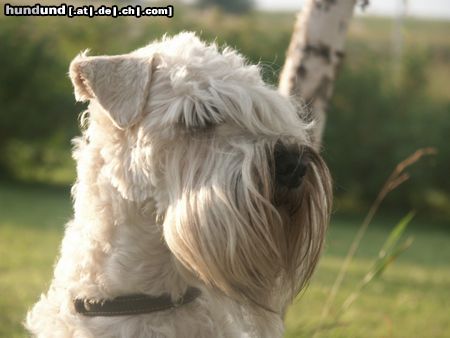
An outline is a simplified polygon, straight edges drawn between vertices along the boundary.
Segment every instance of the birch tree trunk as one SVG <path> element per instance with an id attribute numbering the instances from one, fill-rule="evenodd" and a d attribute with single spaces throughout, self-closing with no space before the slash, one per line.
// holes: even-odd
<path id="1" fill-rule="evenodd" d="M 319 149 L 321 145 L 322 136 L 326 120 L 326 110 L 332 94 L 337 69 L 344 55 L 344 44 L 348 26 L 357 0 L 307 0 L 302 12 L 298 15 L 285 62 L 279 81 L 279 90 L 283 95 L 296 97 L 308 106 L 312 114 L 311 118 L 316 121 L 311 137 L 314 148 Z"/>

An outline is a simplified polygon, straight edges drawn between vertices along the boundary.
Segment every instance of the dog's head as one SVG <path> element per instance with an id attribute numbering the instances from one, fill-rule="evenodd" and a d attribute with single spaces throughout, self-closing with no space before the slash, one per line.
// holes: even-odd
<path id="1" fill-rule="evenodd" d="M 311 147 L 308 136 L 309 125 L 303 121 L 301 110 L 262 81 L 259 67 L 246 64 L 242 56 L 227 47 L 221 51 L 214 45 L 206 45 L 191 33 L 183 33 L 125 55 L 109 57 L 80 55 L 71 64 L 70 73 L 78 100 L 91 100 L 89 135 L 102 160 L 101 174 L 108 178 L 122 199 L 144 204 L 149 198 L 155 201 L 162 220 L 165 241 L 179 263 L 205 284 L 241 301 L 248 301 L 265 306 L 278 307 L 276 297 L 286 299 L 296 294 L 308 281 L 319 257 L 331 208 L 331 181 L 328 170 L 322 159 Z"/>

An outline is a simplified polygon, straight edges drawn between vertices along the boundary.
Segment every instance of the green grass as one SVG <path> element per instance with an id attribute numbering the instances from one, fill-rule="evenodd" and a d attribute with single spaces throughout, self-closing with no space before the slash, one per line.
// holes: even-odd
<path id="1" fill-rule="evenodd" d="M 52 272 L 52 267 L 56 257 L 63 230 L 63 226 L 70 216 L 71 209 L 69 192 L 58 189 L 44 189 L 37 187 L 20 187 L 1 184 L 0 189 L 0 337 L 10 338 L 25 337 L 25 333 L 21 324 L 28 309 L 44 289 L 48 287 Z"/>
<path id="2" fill-rule="evenodd" d="M 323 333 L 322 337 L 366 337 L 450 337 L 450 321 L 448 315 L 450 304 L 450 259 L 450 230 L 422 221 L 413 221 L 406 234 L 416 237 L 413 246 L 394 263 L 381 278 L 371 283 L 342 319 L 343 325 Z M 40 293 L 48 287 L 64 224 L 71 216 L 71 204 L 68 190 L 52 188 L 18 186 L 2 183 L 0 187 L 0 337 L 16 338 L 26 336 L 21 324 L 27 310 L 37 299 Z M 317 323 L 327 294 L 341 265 L 350 242 L 358 226 L 358 221 L 338 218 L 333 221 L 329 234 L 326 251 L 311 285 L 299 300 L 293 305 L 286 318 L 287 326 L 286 337 L 308 337 L 308 331 Z M 391 228 L 399 219 L 390 217 L 375 222 L 370 228 L 351 267 L 335 303 L 340 304 L 353 289 L 369 268 Z"/>
<path id="3" fill-rule="evenodd" d="M 382 277 L 372 282 L 365 290 L 342 319 L 342 326 L 323 333 L 321 337 L 442 337 L 450 337 L 450 322 L 447 310 L 450 306 L 450 272 L 449 265 L 450 259 L 449 230 L 442 227 L 413 220 L 410 228 L 406 230 L 406 236 L 414 236 L 414 244 L 394 264 L 390 266 Z M 307 332 L 318 323 L 321 311 L 329 291 L 342 263 L 351 241 L 358 227 L 358 223 L 349 221 L 335 220 L 332 224 L 328 236 L 328 245 L 315 276 L 306 292 L 293 306 L 287 316 L 288 331 L 286 337 L 308 337 Z M 350 268 L 339 293 L 335 304 L 340 306 L 369 269 L 373 261 L 388 235 L 390 227 L 397 223 L 398 219 L 384 219 L 371 225 Z M 334 305 L 335 310 L 339 307 Z"/>

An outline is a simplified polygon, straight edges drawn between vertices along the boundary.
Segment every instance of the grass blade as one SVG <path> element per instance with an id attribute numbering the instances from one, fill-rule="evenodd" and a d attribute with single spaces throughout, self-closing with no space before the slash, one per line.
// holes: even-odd
<path id="1" fill-rule="evenodd" d="M 416 212 L 412 211 L 405 216 L 400 220 L 390 233 L 379 253 L 380 258 L 385 256 L 397 243 L 399 239 L 400 239 L 406 228 L 413 218 Z"/>

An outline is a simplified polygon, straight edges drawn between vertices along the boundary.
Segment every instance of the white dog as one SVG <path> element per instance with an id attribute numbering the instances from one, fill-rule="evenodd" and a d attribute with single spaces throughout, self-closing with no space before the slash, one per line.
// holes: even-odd
<path id="1" fill-rule="evenodd" d="M 228 48 L 220 50 L 214 45 L 206 45 L 191 33 L 182 33 L 124 55 L 114 56 L 77 56 L 70 65 L 70 74 L 78 101 L 91 101 L 86 115 L 87 128 L 75 144 L 78 178 L 73 190 L 75 215 L 67 226 L 53 280 L 49 290 L 27 315 L 26 327 L 35 337 L 121 337 L 184 338 L 281 337 L 283 333 L 283 316 L 287 306 L 308 281 L 319 257 L 331 207 L 331 181 L 325 163 L 309 146 L 308 127 L 296 106 L 262 81 L 259 67 L 247 65 L 242 56 Z"/>

